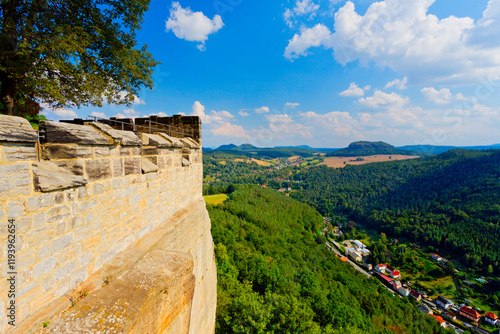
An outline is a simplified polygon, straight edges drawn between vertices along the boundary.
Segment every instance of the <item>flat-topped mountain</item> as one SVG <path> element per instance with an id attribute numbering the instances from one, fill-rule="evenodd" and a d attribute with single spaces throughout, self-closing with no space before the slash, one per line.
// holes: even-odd
<path id="1" fill-rule="evenodd" d="M 352 143 L 346 148 L 336 151 L 327 154 L 327 156 L 347 157 L 360 156 L 383 155 L 414 155 L 414 152 L 398 149 L 391 145 L 384 142 L 377 142 L 360 141 Z"/>

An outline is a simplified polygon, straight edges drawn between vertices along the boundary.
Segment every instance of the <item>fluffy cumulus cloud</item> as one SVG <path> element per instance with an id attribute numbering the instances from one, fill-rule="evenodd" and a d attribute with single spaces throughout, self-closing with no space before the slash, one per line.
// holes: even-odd
<path id="1" fill-rule="evenodd" d="M 360 88 L 355 82 L 351 83 L 348 89 L 344 91 L 342 91 L 339 95 L 343 97 L 359 97 L 364 96 L 364 89 Z"/>
<path id="2" fill-rule="evenodd" d="M 114 115 L 114 117 L 121 118 L 134 118 L 139 117 L 139 113 L 134 109 L 126 109 L 121 112 Z"/>
<path id="3" fill-rule="evenodd" d="M 175 35 L 177 37 L 188 41 L 199 42 L 198 48 L 203 51 L 205 48 L 205 43 L 209 35 L 218 32 L 224 25 L 222 19 L 219 15 L 215 15 L 213 19 L 211 19 L 204 15 L 203 12 L 193 12 L 189 7 L 184 8 L 177 2 L 173 2 L 170 11 L 170 17 L 166 22 L 166 31 L 172 31 Z"/>
<path id="4" fill-rule="evenodd" d="M 294 18 L 297 17 L 307 15 L 314 16 L 319 9 L 319 5 L 315 4 L 312 0 L 297 0 L 294 7 L 291 9 L 286 9 L 284 16 L 285 21 L 290 28 L 294 25 Z"/>
<path id="5" fill-rule="evenodd" d="M 141 100 L 138 96 L 134 95 L 131 96 L 132 104 L 135 105 L 144 105 L 146 104 L 144 100 Z M 120 91 L 118 94 L 120 98 L 120 100 L 125 101 L 128 96 L 131 94 L 125 91 Z"/>
<path id="6" fill-rule="evenodd" d="M 242 110 L 238 112 L 238 114 L 243 117 L 247 117 L 251 115 L 247 112 Z"/>
<path id="7" fill-rule="evenodd" d="M 211 135 L 233 138 L 245 139 L 249 137 L 248 133 L 240 125 L 232 124 L 231 121 L 235 116 L 227 111 L 217 111 L 213 110 L 209 113 L 205 113 L 205 106 L 198 101 L 194 101 L 196 102 L 193 104 L 191 116 L 200 116 L 205 131 L 205 128 Z"/>
<path id="8" fill-rule="evenodd" d="M 102 112 L 97 112 L 95 111 L 91 113 L 90 116 L 94 117 L 103 118 L 107 118 L 106 114 Z"/>
<path id="9" fill-rule="evenodd" d="M 390 93 L 386 93 L 376 89 L 374 95 L 369 97 L 359 99 L 358 102 L 361 106 L 373 109 L 387 108 L 388 109 L 400 109 L 409 103 L 409 98 L 400 95 L 394 92 Z"/>
<path id="10" fill-rule="evenodd" d="M 281 138 L 288 134 L 295 136 L 299 136 L 305 138 L 310 138 L 311 136 L 309 129 L 303 125 L 295 121 L 292 117 L 287 114 L 277 114 L 265 116 L 269 123 L 269 130 L 273 132 L 278 138 Z"/>
<path id="11" fill-rule="evenodd" d="M 295 34 L 288 44 L 285 50 L 284 55 L 288 59 L 292 60 L 308 54 L 308 50 L 312 47 L 327 46 L 329 45 L 329 41 L 331 37 L 331 32 L 325 25 L 321 24 L 316 24 L 313 28 L 303 29 L 301 30 L 300 34 Z"/>
<path id="12" fill-rule="evenodd" d="M 405 76 L 402 80 L 400 79 L 396 79 L 386 84 L 385 89 L 391 88 L 395 88 L 401 90 L 407 89 L 407 82 L 408 78 L 406 77 Z"/>
<path id="13" fill-rule="evenodd" d="M 269 107 L 265 106 L 262 107 L 254 109 L 256 113 L 260 114 L 265 113 L 269 113 L 270 111 Z"/>
<path id="14" fill-rule="evenodd" d="M 292 109 L 293 109 L 299 106 L 300 105 L 299 103 L 295 103 L 287 102 L 286 104 L 285 102 L 285 107 Z"/>
<path id="15" fill-rule="evenodd" d="M 250 137 L 249 135 L 243 127 L 239 125 L 231 124 L 230 122 L 226 122 L 215 128 L 211 130 L 212 135 L 219 136 L 232 138 L 245 139 L 249 139 Z"/>
<path id="16" fill-rule="evenodd" d="M 56 118 L 63 119 L 67 119 L 78 118 L 78 114 L 74 111 L 69 109 L 63 108 L 56 108 L 44 103 L 42 103 L 41 106 L 44 110 L 40 113 L 42 114 L 49 117 L 49 118 L 55 116 Z"/>
<path id="17" fill-rule="evenodd" d="M 313 28 L 305 29 L 298 35 L 291 39 L 285 51 L 285 57 L 292 59 L 306 55 L 309 48 L 321 46 L 333 49 L 336 60 L 342 64 L 357 61 L 365 65 L 375 64 L 406 75 L 410 82 L 420 83 L 425 82 L 448 83 L 477 83 L 481 77 L 490 80 L 500 80 L 500 41 L 497 36 L 500 29 L 500 0 L 490 0 L 482 18 L 476 22 L 472 18 L 451 16 L 441 19 L 427 12 L 435 0 L 385 0 L 372 3 L 363 16 L 358 13 L 353 2 L 349 1 L 335 13 L 334 33 L 320 23 Z"/>
<path id="18" fill-rule="evenodd" d="M 455 101 L 463 101 L 467 100 L 462 93 L 458 93 L 457 95 L 453 95 L 449 89 L 445 88 L 438 90 L 432 87 L 428 87 L 421 89 L 421 92 L 424 96 L 426 100 L 433 102 L 436 104 L 441 105 L 449 104 Z"/>

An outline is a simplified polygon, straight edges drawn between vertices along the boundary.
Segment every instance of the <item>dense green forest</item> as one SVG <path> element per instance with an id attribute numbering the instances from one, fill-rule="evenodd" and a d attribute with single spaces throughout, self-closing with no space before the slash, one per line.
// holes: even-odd
<path id="1" fill-rule="evenodd" d="M 323 166 L 301 170 L 293 177 L 297 180 L 302 180 L 301 190 L 292 194 L 297 198 L 315 206 L 321 213 L 332 216 L 336 219 L 351 219 L 385 233 L 390 236 L 402 236 L 416 242 L 422 242 L 433 246 L 445 255 L 460 259 L 473 268 L 481 269 L 490 273 L 500 273 L 500 253 L 497 248 L 500 243 L 500 150 L 483 151 L 461 150 L 453 150 L 437 156 L 412 160 L 371 164 L 360 166 L 348 166 L 343 169 L 334 169 Z"/>
<path id="2" fill-rule="evenodd" d="M 207 205 L 212 222 L 212 233 L 215 245 L 218 277 L 218 296 L 216 333 L 343 333 L 446 333 L 434 319 L 421 313 L 406 299 L 395 297 L 376 280 L 367 278 L 326 250 L 321 232 L 323 219 L 316 210 L 305 204 L 287 197 L 275 191 L 256 186 L 240 185 L 230 195 L 230 199 L 220 206 Z"/>

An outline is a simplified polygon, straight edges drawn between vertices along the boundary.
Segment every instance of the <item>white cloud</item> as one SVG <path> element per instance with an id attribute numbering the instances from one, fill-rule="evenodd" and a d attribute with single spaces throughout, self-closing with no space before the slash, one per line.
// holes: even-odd
<path id="1" fill-rule="evenodd" d="M 78 118 L 78 114 L 74 111 L 69 109 L 61 108 L 53 108 L 48 106 L 48 105 L 43 104 L 41 105 L 47 115 L 53 114 L 54 115 L 61 118 Z"/>
<path id="2" fill-rule="evenodd" d="M 102 112 L 97 112 L 95 111 L 91 113 L 90 116 L 101 118 L 107 118 L 106 114 Z"/>
<path id="3" fill-rule="evenodd" d="M 238 114 L 243 117 L 248 117 L 250 114 L 247 112 L 243 111 L 239 111 L 239 112 Z"/>
<path id="4" fill-rule="evenodd" d="M 183 9 L 179 3 L 180 2 L 173 2 L 170 11 L 170 17 L 166 22 L 166 31 L 172 31 L 176 37 L 189 41 L 199 42 L 200 43 L 197 47 L 202 51 L 205 50 L 205 43 L 208 38 L 208 35 L 215 33 L 221 29 L 224 25 L 223 21 L 219 15 L 215 15 L 213 19 L 211 19 L 204 15 L 203 12 L 194 12 L 188 7 Z"/>
<path id="5" fill-rule="evenodd" d="M 403 107 L 409 103 L 409 97 L 404 97 L 394 92 L 389 94 L 381 91 L 380 90 L 376 90 L 373 96 L 364 98 L 360 98 L 358 101 L 360 105 L 366 107 L 375 109 L 382 108 L 394 109 L 399 109 Z"/>
<path id="6" fill-rule="evenodd" d="M 297 0 L 293 9 L 286 9 L 285 13 L 283 14 L 285 21 L 289 27 L 293 27 L 294 23 L 294 17 L 303 16 L 309 14 L 312 18 L 318 10 L 320 6 L 316 4 L 311 0 Z"/>
<path id="7" fill-rule="evenodd" d="M 363 15 L 357 13 L 353 2 L 349 1 L 335 13 L 334 33 L 330 34 L 324 25 L 319 34 L 319 27 L 313 31 L 309 29 L 291 40 L 285 51 L 285 57 L 293 59 L 307 54 L 308 48 L 322 46 L 334 50 L 335 59 L 342 64 L 357 61 L 366 66 L 373 64 L 391 69 L 408 77 L 408 82 L 419 84 L 432 82 L 443 84 L 464 84 L 477 83 L 481 77 L 492 81 L 500 79 L 500 40 L 497 35 L 500 30 L 500 0 L 490 0 L 482 18 L 476 22 L 472 18 L 451 16 L 441 19 L 434 15 L 428 13 L 429 8 L 436 0 L 385 0 L 372 3 Z"/>
<path id="8" fill-rule="evenodd" d="M 427 87 L 422 89 L 421 88 L 421 92 L 427 100 L 431 101 L 439 105 L 449 104 L 455 101 L 462 101 L 467 100 L 461 92 L 456 95 L 452 94 L 449 89 L 445 88 L 440 89 L 439 91 L 432 87 Z"/>
<path id="9" fill-rule="evenodd" d="M 244 128 L 239 125 L 232 124 L 228 122 L 226 122 L 215 128 L 211 130 L 212 135 L 234 138 L 247 139 L 251 138 L 250 137 Z"/>
<path id="10" fill-rule="evenodd" d="M 299 103 L 295 103 L 287 102 L 286 104 L 285 102 L 285 107 L 293 109 L 299 106 L 300 105 Z"/>
<path id="11" fill-rule="evenodd" d="M 144 100 L 141 100 L 138 96 L 134 95 L 132 95 L 132 104 L 135 105 L 144 105 L 146 104 Z M 125 91 L 120 91 L 118 94 L 120 98 L 120 100 L 124 101 L 126 98 L 130 93 L 129 93 Z"/>
<path id="12" fill-rule="evenodd" d="M 222 111 L 218 112 L 214 110 L 211 111 L 210 114 L 205 113 L 205 107 L 199 101 L 195 101 L 192 108 L 193 112 L 192 111 L 191 116 L 199 116 L 201 119 L 203 124 L 221 124 L 235 117 L 233 115 L 227 111 Z"/>
<path id="13" fill-rule="evenodd" d="M 402 80 L 398 79 L 396 79 L 386 84 L 385 89 L 391 88 L 393 87 L 397 89 L 402 90 L 407 89 L 407 77 L 404 77 Z"/>
<path id="14" fill-rule="evenodd" d="M 118 113 L 116 114 L 112 117 L 121 118 L 128 118 L 127 116 L 121 113 Z"/>
<path id="15" fill-rule="evenodd" d="M 269 107 L 265 106 L 258 108 L 255 109 L 255 112 L 259 114 L 264 113 L 269 113 L 270 111 Z"/>
<path id="16" fill-rule="evenodd" d="M 322 138 L 324 142 L 332 141 L 332 139 L 343 138 L 344 141 L 348 137 L 350 141 L 362 139 L 365 137 L 360 133 L 358 122 L 347 112 L 336 111 L 324 114 L 320 114 L 310 111 L 298 114 L 301 123 L 306 125 L 314 129 L 314 136 L 319 139 L 318 137 Z"/>
<path id="17" fill-rule="evenodd" d="M 358 87 L 358 85 L 354 82 L 352 83 L 351 83 L 348 89 L 344 91 L 343 91 L 338 95 L 345 97 L 360 97 L 364 95 L 364 89 Z"/>
<path id="18" fill-rule="evenodd" d="M 269 129 L 274 133 L 276 137 L 283 137 L 284 134 L 289 134 L 298 135 L 304 138 L 310 138 L 311 136 L 308 128 L 303 125 L 296 122 L 292 117 L 287 114 L 279 114 L 277 115 L 267 115 L 266 118 L 269 122 Z"/>
<path id="19" fill-rule="evenodd" d="M 147 116 L 144 117 L 153 116 L 164 117 L 168 117 L 168 115 L 166 113 L 162 112 L 155 112 L 157 113 L 152 113 Z"/>
<path id="20" fill-rule="evenodd" d="M 328 46 L 328 42 L 331 37 L 331 32 L 324 24 L 318 24 L 312 28 L 302 29 L 300 34 L 295 34 L 288 44 L 284 52 L 284 56 L 289 59 L 294 59 L 298 58 L 307 54 L 307 50 L 312 47 Z"/>

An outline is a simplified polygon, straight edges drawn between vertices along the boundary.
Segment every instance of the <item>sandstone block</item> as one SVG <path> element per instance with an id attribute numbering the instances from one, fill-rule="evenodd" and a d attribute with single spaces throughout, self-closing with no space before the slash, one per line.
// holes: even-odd
<path id="1" fill-rule="evenodd" d="M 50 208 L 47 212 L 47 222 L 50 223 L 59 221 L 69 217 L 70 213 L 70 207 L 67 205 L 59 205 L 61 206 L 57 206 Z"/>
<path id="2" fill-rule="evenodd" d="M 121 156 L 127 156 L 131 155 L 131 149 L 128 147 L 119 147 L 118 151 L 118 155 Z"/>
<path id="3" fill-rule="evenodd" d="M 70 233 L 52 241 L 52 252 L 55 253 L 56 253 L 63 249 L 67 247 L 71 244 L 72 240 L 72 236 Z"/>
<path id="4" fill-rule="evenodd" d="M 87 184 L 87 180 L 83 176 L 74 174 L 73 169 L 67 170 L 69 169 L 64 168 L 53 162 L 44 161 L 46 162 L 33 163 L 33 172 L 35 187 L 38 191 L 46 192 L 74 187 Z M 76 166 L 76 163 L 71 166 Z"/>
<path id="5" fill-rule="evenodd" d="M 124 175 L 124 164 L 122 159 L 121 158 L 119 159 L 113 159 L 112 166 L 113 164 L 113 177 L 120 177 Z"/>
<path id="6" fill-rule="evenodd" d="M 171 142 L 166 140 L 166 139 L 161 136 L 157 134 L 151 134 L 141 133 L 141 138 L 143 145 L 148 146 L 164 147 L 168 147 L 172 146 Z"/>
<path id="7" fill-rule="evenodd" d="M 191 164 L 191 162 L 185 158 L 182 158 L 182 166 L 190 166 Z"/>
<path id="8" fill-rule="evenodd" d="M 158 155 L 158 147 L 152 146 L 148 146 L 150 147 L 142 147 L 141 155 L 145 156 L 149 156 Z"/>
<path id="9" fill-rule="evenodd" d="M 56 256 L 52 256 L 52 257 L 46 259 L 40 262 L 34 266 L 34 277 L 35 279 L 43 275 L 44 274 L 49 272 L 53 270 L 56 266 L 57 260 L 56 261 Z"/>
<path id="10" fill-rule="evenodd" d="M 15 219 L 24 215 L 26 212 L 23 201 L 17 200 L 13 201 L 9 201 L 7 205 L 8 214 L 8 218 L 11 219 Z"/>
<path id="11" fill-rule="evenodd" d="M 94 150 L 95 158 L 107 157 L 111 156 L 112 150 L 112 148 L 110 147 L 95 147 Z"/>
<path id="12" fill-rule="evenodd" d="M 113 145 L 112 140 L 108 138 L 92 126 L 80 125 L 67 123 L 47 121 L 42 121 L 39 128 L 45 130 L 45 135 L 47 143 L 72 143 L 84 145 Z"/>
<path id="13" fill-rule="evenodd" d="M 129 131 L 123 131 L 114 129 L 109 125 L 97 122 L 93 122 L 89 124 L 110 137 L 112 137 L 115 143 L 118 143 L 123 146 L 137 146 L 141 145 L 141 141 L 137 135 L 133 132 Z"/>
<path id="14" fill-rule="evenodd" d="M 185 146 L 178 138 L 172 137 L 164 133 L 160 133 L 159 135 L 163 138 L 171 143 L 171 147 L 181 148 Z"/>
<path id="15" fill-rule="evenodd" d="M 32 191 L 31 186 L 31 181 L 30 168 L 28 163 L 20 163 L 16 164 L 0 166 L 0 197 L 7 197 L 28 194 Z"/>
<path id="16" fill-rule="evenodd" d="M 54 273 L 54 282 L 56 283 L 62 280 L 67 277 L 76 270 L 76 260 L 74 260 L 69 262 L 57 269 Z"/>
<path id="17" fill-rule="evenodd" d="M 159 167 L 148 159 L 143 158 L 142 161 L 142 171 L 144 174 L 156 172 L 158 171 Z"/>
<path id="18" fill-rule="evenodd" d="M 44 194 L 28 198 L 26 201 L 28 211 L 31 212 L 36 211 L 43 208 L 50 207 L 55 205 L 55 197 L 53 193 L 46 193 L 48 194 Z"/>
<path id="19" fill-rule="evenodd" d="M 111 164 L 109 159 L 103 159 L 99 160 L 89 160 L 85 161 L 85 170 L 86 174 L 90 181 L 94 181 L 104 179 L 111 178 L 112 176 Z"/>
<path id="20" fill-rule="evenodd" d="M 34 130 L 30 124 L 26 119 L 19 117 L 4 115 L 0 115 L 0 141 L 7 142 L 22 142 L 33 143 L 37 142 L 38 135 Z"/>
<path id="21" fill-rule="evenodd" d="M 51 250 L 50 243 L 46 243 L 38 248 L 37 254 L 37 258 L 40 260 L 42 260 L 49 257 L 51 254 Z"/>
<path id="22" fill-rule="evenodd" d="M 69 145 L 53 144 L 51 145 L 42 145 L 42 159 L 48 160 L 67 159 L 67 160 L 74 159 L 93 158 L 93 152 L 92 147 L 87 146 L 73 145 Z"/>
<path id="23" fill-rule="evenodd" d="M 38 158 L 37 151 L 35 145 L 31 145 L 27 146 L 4 146 L 3 148 L 5 160 L 9 162 L 16 161 L 36 161 Z"/>
<path id="24" fill-rule="evenodd" d="M 124 158 L 124 167 L 125 175 L 137 174 L 141 174 L 141 158 L 137 157 L 133 157 L 135 158 Z"/>

